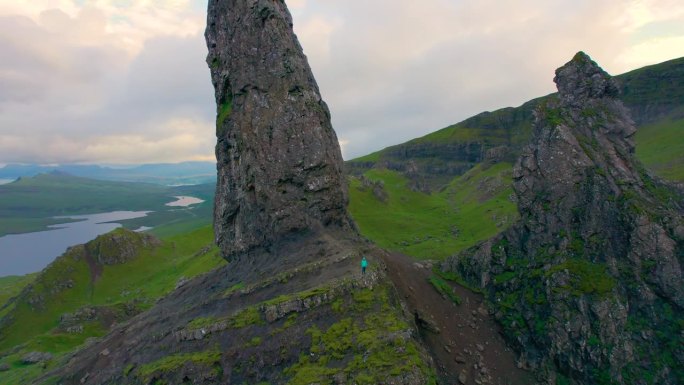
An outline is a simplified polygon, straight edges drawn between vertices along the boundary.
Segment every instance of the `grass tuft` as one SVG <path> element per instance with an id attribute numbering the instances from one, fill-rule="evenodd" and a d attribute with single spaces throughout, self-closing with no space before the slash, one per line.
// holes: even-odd
<path id="1" fill-rule="evenodd" d="M 461 305 L 461 300 L 459 296 L 455 293 L 453 288 L 445 281 L 439 277 L 435 275 L 428 277 L 428 280 L 435 289 L 444 297 L 449 299 L 457 305 Z"/>

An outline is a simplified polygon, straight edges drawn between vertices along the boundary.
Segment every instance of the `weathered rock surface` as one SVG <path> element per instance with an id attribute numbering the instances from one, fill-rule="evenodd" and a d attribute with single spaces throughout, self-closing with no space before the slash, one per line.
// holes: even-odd
<path id="1" fill-rule="evenodd" d="M 573 382 L 588 384 L 615 382 L 621 384 L 682 383 L 684 354 L 681 326 L 684 319 L 684 281 L 681 274 L 684 252 L 684 226 L 681 194 L 648 173 L 634 157 L 634 125 L 626 108 L 617 98 L 618 88 L 614 80 L 583 53 L 578 53 L 571 61 L 556 71 L 557 98 L 540 104 L 536 111 L 533 141 L 523 151 L 514 169 L 514 184 L 521 220 L 504 233 L 448 260 L 444 267 L 458 272 L 488 293 L 498 317 L 521 352 L 520 366 L 540 369 L 553 379 L 555 369 Z"/>
<path id="2" fill-rule="evenodd" d="M 284 2 L 267 0 L 209 1 L 206 37 L 209 52 L 207 60 L 210 67 L 217 105 L 217 141 L 216 150 L 218 177 L 215 205 L 215 237 L 225 258 L 230 259 L 256 248 L 268 247 L 288 236 L 314 228 L 331 226 L 349 229 L 353 226 L 346 210 L 348 200 L 340 148 L 330 122 L 330 112 L 322 98 L 301 47 L 292 29 L 292 20 Z"/>
<path id="3" fill-rule="evenodd" d="M 37 352 L 33 351 L 35 352 L 30 352 L 24 355 L 21 360 L 23 364 L 29 365 L 43 362 L 51 360 L 53 356 L 49 353 L 45 352 Z"/>

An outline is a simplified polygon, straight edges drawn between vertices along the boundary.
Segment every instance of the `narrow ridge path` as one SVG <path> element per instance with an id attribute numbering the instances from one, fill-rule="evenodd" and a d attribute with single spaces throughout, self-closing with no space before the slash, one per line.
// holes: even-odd
<path id="1" fill-rule="evenodd" d="M 506 345 L 501 334 L 501 329 L 487 309 L 482 295 L 477 294 L 457 284 L 449 283 L 461 300 L 461 304 L 457 305 L 437 292 L 428 280 L 432 273 L 429 264 L 418 262 L 405 254 L 391 253 L 379 253 L 388 269 L 388 274 L 411 312 L 415 315 L 422 339 L 429 349 L 438 369 L 439 383 L 446 385 L 531 385 L 537 383 L 530 372 L 518 368 L 516 364 L 516 354 Z"/>

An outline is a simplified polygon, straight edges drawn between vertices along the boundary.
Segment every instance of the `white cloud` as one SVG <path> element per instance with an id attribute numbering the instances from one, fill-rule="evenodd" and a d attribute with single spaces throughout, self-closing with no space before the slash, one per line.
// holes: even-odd
<path id="1" fill-rule="evenodd" d="M 300 9 L 305 7 L 307 2 L 306 0 L 288 0 L 287 3 L 289 9 L 293 10 Z"/>
<path id="2" fill-rule="evenodd" d="M 552 72 L 579 51 L 584 50 L 612 74 L 684 55 L 684 4 L 679 0 L 568 0 L 503 2 L 492 0 L 467 1 L 439 0 L 376 0 L 369 2 L 338 0 L 288 0 L 298 35 L 329 106 L 345 158 L 355 157 L 428 133 L 479 112 L 517 104 L 554 90 Z M 213 159 L 215 109 L 203 38 L 206 0 L 34 0 L 30 1 L 0 0 L 0 162 L 96 162 L 119 163 Z"/>
<path id="3" fill-rule="evenodd" d="M 7 58 L 0 63 L 0 161 L 29 163 L 86 162 L 122 163 L 213 159 L 214 117 L 210 79 L 204 59 L 206 55 L 202 33 L 203 24 L 196 21 L 206 16 L 201 12 L 192 13 L 187 1 L 163 2 L 131 2 L 129 7 L 117 6 L 117 1 L 94 1 L 82 8 L 69 7 L 70 2 L 49 2 L 62 8 L 41 9 L 27 6 L 22 15 L 0 15 L 0 49 Z M 124 27 L 118 24 L 123 16 L 126 21 Z M 6 10 L 7 3 L 0 3 L 0 9 Z M 154 3 L 163 3 L 163 7 L 156 8 Z"/>

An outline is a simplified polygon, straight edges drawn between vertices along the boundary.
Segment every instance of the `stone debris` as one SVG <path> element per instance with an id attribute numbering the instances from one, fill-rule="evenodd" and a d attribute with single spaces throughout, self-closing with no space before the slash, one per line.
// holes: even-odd
<path id="1" fill-rule="evenodd" d="M 464 370 L 459 373 L 458 378 L 459 383 L 463 385 L 467 384 L 468 375 L 467 371 Z"/>
<path id="2" fill-rule="evenodd" d="M 53 358 L 52 354 L 45 352 L 34 352 L 36 351 L 25 354 L 20 361 L 24 364 L 34 364 L 43 362 L 51 360 Z"/>

